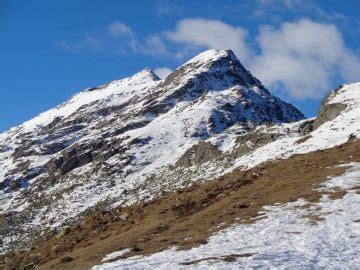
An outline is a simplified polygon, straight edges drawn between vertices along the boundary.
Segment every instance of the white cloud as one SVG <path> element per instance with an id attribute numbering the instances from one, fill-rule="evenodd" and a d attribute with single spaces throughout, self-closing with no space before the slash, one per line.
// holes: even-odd
<path id="1" fill-rule="evenodd" d="M 165 46 L 164 42 L 159 36 L 155 35 L 149 35 L 145 40 L 140 46 L 140 51 L 145 54 L 157 56 L 171 56 L 170 52 L 168 52 L 166 45 Z"/>
<path id="2" fill-rule="evenodd" d="M 68 52 L 75 53 L 80 52 L 86 50 L 90 51 L 94 53 L 104 52 L 104 45 L 101 39 L 94 35 L 90 34 L 86 34 L 81 40 L 77 41 L 71 41 L 63 40 L 56 42 L 56 45 L 61 48 Z"/>
<path id="3" fill-rule="evenodd" d="M 124 36 L 125 35 L 134 36 L 134 34 L 131 28 L 125 24 L 121 22 L 117 21 L 115 22 L 114 22 L 108 26 L 109 33 L 114 37 Z"/>
<path id="4" fill-rule="evenodd" d="M 291 96 L 298 99 L 311 98 L 318 98 L 324 95 L 329 89 L 333 77 L 339 75 L 346 79 L 360 79 L 359 58 L 350 50 L 345 45 L 342 37 L 337 28 L 333 25 L 319 23 L 309 20 L 304 19 L 297 22 L 283 23 L 279 30 L 268 26 L 262 28 L 257 39 L 261 52 L 261 54 L 255 57 L 250 67 L 251 71 L 266 85 L 271 88 L 276 88 L 280 85 Z"/>
<path id="5" fill-rule="evenodd" d="M 114 22 L 108 26 L 108 35 L 114 40 L 112 40 L 121 53 L 122 54 L 124 54 L 126 50 L 130 49 L 129 48 L 133 51 L 137 51 L 138 49 L 138 42 L 135 35 L 133 31 L 130 27 L 123 23 L 119 21 Z"/>
<path id="6" fill-rule="evenodd" d="M 284 23 L 277 29 L 270 26 L 264 26 L 260 28 L 260 32 L 256 39 L 256 43 L 259 48 L 259 54 L 255 54 L 246 41 L 247 33 L 246 29 L 233 26 L 217 20 L 194 19 L 190 18 L 179 21 L 174 31 L 165 32 L 165 39 L 184 45 L 173 56 L 183 56 L 200 49 L 210 48 L 219 49 L 232 49 L 242 62 L 270 89 L 282 90 L 282 92 L 296 99 L 317 98 L 321 97 L 329 90 L 334 77 L 341 77 L 346 80 L 360 80 L 360 61 L 358 56 L 345 46 L 343 38 L 337 27 L 331 24 L 324 24 L 305 19 L 295 22 Z M 295 1 L 283 1 L 289 5 Z"/>
<path id="7" fill-rule="evenodd" d="M 198 51 L 211 48 L 218 49 L 232 49 L 245 66 L 271 90 L 280 92 L 296 99 L 321 98 L 334 84 L 335 80 L 342 79 L 346 82 L 360 80 L 360 58 L 355 52 L 345 46 L 343 37 L 335 25 L 315 22 L 308 19 L 292 22 L 284 22 L 278 29 L 271 26 L 262 26 L 257 37 L 251 40 L 252 46 L 257 46 L 257 52 L 249 46 L 247 30 L 243 28 L 230 25 L 218 20 L 209 20 L 197 18 L 187 18 L 179 21 L 173 31 L 166 31 L 160 34 L 151 34 L 143 39 L 139 39 L 131 28 L 122 22 L 117 21 L 108 26 L 102 33 L 88 34 L 78 42 L 58 42 L 59 46 L 66 50 L 76 52 L 86 50 L 105 53 L 120 54 L 139 53 L 156 57 L 179 58 L 183 60 Z M 160 77 L 165 77 L 169 71 L 160 67 L 157 71 Z M 292 7 L 293 3 L 298 3 L 298 0 L 283 0 Z M 263 0 L 265 4 L 273 0 Z"/>
<path id="8" fill-rule="evenodd" d="M 153 71 L 162 79 L 165 79 L 167 76 L 173 72 L 173 70 L 169 68 L 165 67 L 159 67 L 161 68 L 157 68 Z"/>
<path id="9" fill-rule="evenodd" d="M 122 55 L 127 54 L 130 52 L 137 52 L 140 46 L 137 41 L 136 36 L 132 29 L 124 23 L 116 21 L 109 25 L 100 32 L 88 33 L 82 37 L 77 40 L 68 41 L 64 40 L 57 42 L 57 45 L 63 49 L 70 52 L 76 52 L 89 51 L 99 53 L 112 53 Z"/>
<path id="10" fill-rule="evenodd" d="M 113 43 L 118 49 L 123 54 L 131 52 L 139 53 L 156 56 L 170 56 L 170 53 L 168 52 L 163 40 L 160 36 L 156 35 L 149 35 L 143 40 L 139 40 L 133 30 L 128 26 L 122 22 L 116 21 L 108 26 L 108 33 L 112 38 Z"/>
<path id="11" fill-rule="evenodd" d="M 341 74 L 342 76 L 345 80 L 354 82 L 360 80 L 360 57 L 353 52 L 354 51 L 346 50 L 346 52 L 341 60 Z"/>
<path id="12" fill-rule="evenodd" d="M 175 30 L 166 32 L 165 37 L 170 41 L 184 44 L 188 48 L 185 48 L 185 52 L 201 48 L 206 49 L 210 48 L 219 49 L 232 49 L 243 62 L 247 62 L 251 55 L 251 51 L 248 47 L 245 41 L 247 36 L 247 30 L 241 27 L 235 27 L 218 20 L 210 20 L 195 18 L 191 18 L 189 19 L 185 19 L 178 22 Z"/>

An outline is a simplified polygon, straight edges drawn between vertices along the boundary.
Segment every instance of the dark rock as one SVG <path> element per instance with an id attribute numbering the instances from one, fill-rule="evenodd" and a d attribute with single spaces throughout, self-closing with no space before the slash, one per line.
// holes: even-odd
<path id="1" fill-rule="evenodd" d="M 70 158 L 71 159 L 65 161 L 63 165 L 61 167 L 61 173 L 64 174 L 65 174 L 78 167 L 79 167 L 79 161 L 77 157 L 74 157 Z"/>
<path id="2" fill-rule="evenodd" d="M 42 155 L 51 155 L 61 151 L 67 147 L 68 146 L 64 143 L 53 143 L 51 144 L 46 144 L 42 146 Z"/>
<path id="3" fill-rule="evenodd" d="M 115 136 L 119 135 L 128 131 L 131 130 L 143 127 L 147 125 L 150 121 L 142 121 L 140 122 L 130 123 L 121 128 L 118 129 L 114 131 L 112 135 Z"/>
<path id="4" fill-rule="evenodd" d="M 69 256 L 66 256 L 60 259 L 60 263 L 68 263 L 74 260 L 75 259 Z"/>
<path id="5" fill-rule="evenodd" d="M 58 123 L 60 123 L 62 118 L 60 117 L 55 117 L 51 123 L 46 126 L 46 129 L 50 130 L 51 129 L 55 127 Z"/>
<path id="6" fill-rule="evenodd" d="M 246 154 L 252 151 L 257 148 L 274 141 L 278 139 L 281 135 L 280 134 L 272 133 L 250 132 L 247 133 L 238 137 L 237 136 L 236 142 L 237 146 L 233 153 L 236 158 Z"/>
<path id="7" fill-rule="evenodd" d="M 47 170 L 51 173 L 55 172 L 64 162 L 64 158 L 62 157 L 58 157 L 60 158 L 53 159 L 48 162 L 47 162 L 45 166 Z"/>
<path id="8" fill-rule="evenodd" d="M 141 248 L 137 247 L 133 247 L 132 250 L 134 252 L 140 252 L 143 250 Z"/>
<path id="9" fill-rule="evenodd" d="M 348 140 L 349 141 L 353 141 L 357 139 L 357 136 L 352 133 L 352 134 L 349 135 Z"/>
<path id="10" fill-rule="evenodd" d="M 200 142 L 192 147 L 183 154 L 183 156 L 176 162 L 176 166 L 187 167 L 189 167 L 193 165 L 198 165 L 207 162 L 216 158 L 220 156 L 222 152 L 215 146 L 208 142 Z"/>
<path id="11" fill-rule="evenodd" d="M 312 130 L 313 132 L 314 125 L 314 121 L 316 120 L 307 120 L 309 121 L 305 121 L 300 125 L 299 126 L 298 132 L 302 135 L 305 135 L 311 132 Z"/>
<path id="12" fill-rule="evenodd" d="M 27 143 L 23 143 L 22 145 L 15 149 L 14 154 L 13 152 L 12 156 L 14 159 L 18 159 L 22 157 L 27 157 L 32 155 L 36 155 L 38 153 L 33 149 L 30 148 L 37 142 L 29 142 Z"/>

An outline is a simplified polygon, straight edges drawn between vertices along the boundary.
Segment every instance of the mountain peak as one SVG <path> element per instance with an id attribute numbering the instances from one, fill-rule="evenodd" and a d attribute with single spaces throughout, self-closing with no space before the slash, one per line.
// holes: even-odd
<path id="1" fill-rule="evenodd" d="M 145 201 L 151 196 L 158 196 L 164 187 L 187 186 L 194 179 L 207 179 L 223 172 L 245 160 L 250 164 L 270 159 L 273 154 L 279 157 L 296 149 L 304 150 L 298 147 L 299 138 L 293 138 L 293 134 L 308 133 L 312 128 L 312 120 L 295 124 L 283 125 L 284 123 L 302 120 L 303 116 L 297 109 L 269 93 L 242 65 L 231 50 L 209 50 L 195 57 L 177 69 L 164 80 L 160 80 L 151 69 L 146 68 L 132 76 L 81 92 L 62 104 L 43 113 L 15 129 L 0 135 L 0 196 L 3 212 L 11 213 L 12 231 L 6 231 L 5 240 L 0 247 L 0 252 L 12 248 L 13 239 L 20 242 L 31 238 L 34 232 L 51 231 L 101 206 L 108 206 L 114 202 L 120 205 L 130 202 Z M 336 132 L 328 124 L 318 128 L 321 130 L 306 142 L 317 142 L 315 136 L 327 136 L 330 144 L 334 136 L 342 130 L 343 123 L 340 118 Z M 345 89 L 338 92 L 337 99 L 341 101 L 347 96 L 355 97 L 360 95 L 356 84 L 354 89 Z M 317 125 L 325 122 L 336 114 L 336 108 L 326 108 Z M 342 138 L 357 132 L 356 122 L 343 132 Z M 354 112 L 348 113 L 348 122 L 360 119 Z M 265 150 L 252 152 L 263 145 Z M 45 198 L 39 202 L 34 197 Z M 270 148 L 264 145 L 273 142 Z M 16 229 L 25 228 L 25 232 Z M 48 209 L 44 214 L 44 206 Z"/>
<path id="2" fill-rule="evenodd" d="M 229 49 L 223 50 L 210 49 L 208 50 L 203 52 L 194 57 L 184 64 L 184 65 L 196 63 L 204 63 L 215 62 L 221 59 L 226 58 L 230 60 L 238 60 L 233 51 Z"/>
<path id="3" fill-rule="evenodd" d="M 147 80 L 156 81 L 161 80 L 153 71 L 153 70 L 149 68 L 146 68 L 142 70 L 130 77 L 129 79 L 134 80 L 142 80 L 140 81 Z"/>
<path id="4" fill-rule="evenodd" d="M 220 90 L 237 85 L 249 88 L 264 95 L 268 95 L 270 94 L 266 88 L 243 66 L 232 50 L 228 49 L 224 50 L 220 50 L 210 49 L 199 54 L 181 66 L 166 78 L 162 86 L 168 86 L 172 87 L 177 85 L 192 84 L 198 82 L 206 88 L 210 87 L 214 90 L 216 89 Z"/>

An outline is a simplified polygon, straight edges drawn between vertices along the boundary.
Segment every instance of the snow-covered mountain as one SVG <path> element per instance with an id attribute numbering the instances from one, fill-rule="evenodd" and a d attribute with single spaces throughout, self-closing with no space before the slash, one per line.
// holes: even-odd
<path id="1" fill-rule="evenodd" d="M 1 164 L 0 172 L 3 212 L 14 212 L 18 215 L 25 215 L 29 222 L 43 226 L 44 222 L 56 226 L 104 200 L 113 199 L 124 201 L 130 200 L 131 196 L 123 196 L 124 192 L 128 193 L 143 182 L 150 174 L 161 168 L 174 163 L 190 148 L 197 143 L 217 135 L 235 124 L 245 132 L 261 124 L 291 122 L 302 119 L 303 115 L 294 107 L 271 95 L 241 64 L 230 50 L 224 51 L 209 50 L 197 56 L 179 68 L 162 81 L 149 68 L 141 71 L 133 76 L 98 87 L 88 89 L 76 95 L 68 101 L 1 135 Z M 30 218 L 28 211 L 37 216 Z"/>
<path id="2" fill-rule="evenodd" d="M 274 96 L 242 66 L 231 50 L 209 50 L 198 55 L 178 68 L 164 80 L 160 80 L 151 70 L 145 69 L 131 77 L 84 90 L 66 102 L 0 135 L 0 214 L 3 238 L 1 251 L 5 252 L 13 248 L 26 246 L 33 237 L 47 234 L 66 225 L 74 224 L 93 211 L 121 206 L 127 206 L 152 199 L 166 193 L 219 177 L 240 169 L 249 169 L 261 163 L 276 159 L 285 159 L 295 154 L 302 154 L 333 147 L 347 142 L 350 137 L 356 139 L 360 133 L 360 84 L 345 85 L 333 92 L 324 100 L 318 118 L 304 119 L 303 114 L 294 107 Z"/>

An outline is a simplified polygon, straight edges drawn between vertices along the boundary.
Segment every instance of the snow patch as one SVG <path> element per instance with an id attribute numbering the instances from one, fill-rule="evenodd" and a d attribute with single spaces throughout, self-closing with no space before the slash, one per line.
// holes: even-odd
<path id="1" fill-rule="evenodd" d="M 121 256 L 130 251 L 132 250 L 128 248 L 126 249 L 125 249 L 115 252 L 109 254 L 104 257 L 101 261 L 101 262 L 105 262 L 116 258 Z"/>
<path id="2" fill-rule="evenodd" d="M 333 178 L 324 183 L 329 190 L 335 186 L 347 189 L 348 193 L 341 199 L 331 200 L 325 195 L 318 204 L 306 209 L 300 208 L 307 202 L 302 199 L 295 202 L 265 207 L 263 214 L 266 217 L 252 224 L 239 224 L 224 230 L 209 238 L 208 243 L 199 247 L 184 251 L 179 251 L 175 247 L 168 250 L 145 257 L 130 258 L 94 267 L 93 269 L 177 269 L 184 268 L 183 263 L 204 259 L 200 263 L 190 265 L 192 269 L 266 268 L 299 269 L 328 268 L 339 268 L 356 269 L 360 263 L 360 195 L 354 190 L 349 189 L 360 184 L 360 163 L 354 163 L 343 175 Z M 221 260 L 209 260 L 205 258 L 226 256 L 233 254 L 253 254 L 252 256 L 239 258 L 234 262 L 225 262 Z M 309 222 L 306 218 L 309 214 L 323 216 L 324 220 L 320 221 L 315 225 Z"/>

